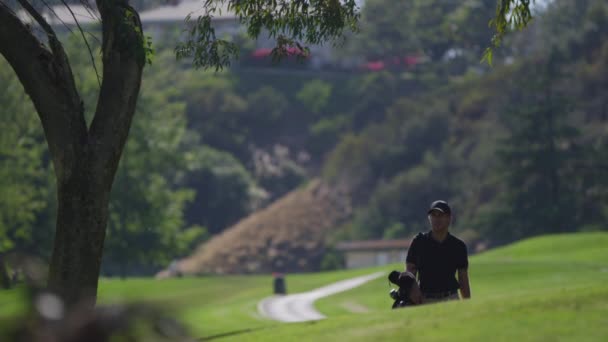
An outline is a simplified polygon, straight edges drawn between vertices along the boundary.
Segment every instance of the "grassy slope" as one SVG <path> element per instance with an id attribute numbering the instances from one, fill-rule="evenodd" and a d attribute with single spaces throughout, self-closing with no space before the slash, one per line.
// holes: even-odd
<path id="1" fill-rule="evenodd" d="M 586 340 L 603 340 L 608 338 L 607 316 L 608 306 L 608 233 L 584 234 L 548 236 L 528 240 L 472 257 L 470 269 L 473 297 L 471 301 L 446 303 L 391 311 L 387 280 L 379 279 L 356 289 L 321 300 L 316 303 L 318 309 L 329 316 L 327 320 L 309 323 L 282 324 L 262 319 L 256 313 L 257 301 L 271 293 L 271 278 L 267 276 L 242 276 L 191 278 L 157 281 L 147 279 L 103 280 L 100 287 L 100 301 L 105 302 L 120 300 L 139 300 L 154 301 L 176 311 L 193 330 L 194 336 L 207 337 L 227 334 L 226 339 L 262 341 L 279 338 L 294 340 L 372 340 L 380 339 L 461 340 Z M 287 286 L 290 293 L 308 290 L 334 281 L 379 270 L 373 269 L 287 276 Z M 12 315 L 22 307 L 17 290 L 0 292 L 0 318 Z M 379 269 L 390 270 L 401 265 L 390 265 Z"/>
<path id="2" fill-rule="evenodd" d="M 375 340 L 379 339 L 402 340 L 489 340 L 547 341 L 560 340 L 601 341 L 608 339 L 608 240 L 608 233 L 595 233 L 591 234 L 555 235 L 536 238 L 478 255 L 471 258 L 470 274 L 474 299 L 466 302 L 455 302 L 389 311 L 388 284 L 384 279 L 371 282 L 359 288 L 318 301 L 316 307 L 331 318 L 325 321 L 284 326 L 267 332 L 261 331 L 234 337 L 249 340 L 263 340 L 270 337 L 279 338 L 288 336 L 319 340 Z M 352 311 L 369 311 L 364 314 L 353 314 Z"/>

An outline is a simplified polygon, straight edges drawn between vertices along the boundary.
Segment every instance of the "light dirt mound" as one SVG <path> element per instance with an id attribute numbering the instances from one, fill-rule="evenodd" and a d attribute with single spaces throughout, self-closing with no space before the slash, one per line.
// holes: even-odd
<path id="1" fill-rule="evenodd" d="M 346 194 L 315 180 L 304 187 L 293 191 L 267 207 L 247 217 L 202 245 L 191 256 L 180 261 L 179 268 L 182 273 L 189 274 L 213 273 L 218 274 L 284 272 L 317 271 L 325 249 L 325 239 L 328 233 L 351 215 L 351 206 Z"/>

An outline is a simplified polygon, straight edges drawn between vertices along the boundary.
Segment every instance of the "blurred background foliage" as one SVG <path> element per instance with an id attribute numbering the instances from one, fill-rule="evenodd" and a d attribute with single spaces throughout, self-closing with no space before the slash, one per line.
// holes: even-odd
<path id="1" fill-rule="evenodd" d="M 454 230 L 468 241 L 498 244 L 548 232 L 605 230 L 608 212 L 608 71 L 608 3 L 588 0 L 553 0 L 540 7 L 535 22 L 525 31 L 507 36 L 494 55 L 493 68 L 479 61 L 492 36 L 486 25 L 496 9 L 494 0 L 462 1 L 419 0 L 409 1 L 367 0 L 362 10 L 361 32 L 332 50 L 333 60 L 360 60 L 367 68 L 331 66 L 319 70 L 285 60 L 272 68 L 255 64 L 248 56 L 252 45 L 241 41 L 243 57 L 224 72 L 194 71 L 186 61 L 175 61 L 171 40 L 156 39 L 154 62 L 146 68 L 135 118 L 113 189 L 102 274 L 111 275 L 151 274 L 241 219 L 317 177 L 347 186 L 355 208 L 351 219 L 332 234 L 332 239 L 406 238 L 426 228 L 425 209 L 433 199 L 446 198 L 455 209 Z M 0 254 L 23 253 L 49 258 L 55 222 L 55 203 L 51 165 L 39 122 L 31 104 L 7 62 L 0 60 L 0 130 Z M 88 105 L 93 107 L 99 84 L 87 51 L 75 36 L 65 40 L 81 95 Z M 337 261 L 325 260 L 325 269 Z"/>

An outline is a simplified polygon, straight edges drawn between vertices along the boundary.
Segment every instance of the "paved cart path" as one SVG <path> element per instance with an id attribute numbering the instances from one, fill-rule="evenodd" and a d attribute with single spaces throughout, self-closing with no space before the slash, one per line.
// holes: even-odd
<path id="1" fill-rule="evenodd" d="M 385 272 L 377 272 L 372 274 L 339 281 L 329 285 L 321 287 L 311 291 L 290 295 L 269 297 L 262 300 L 258 303 L 258 311 L 265 317 L 279 321 L 286 322 L 300 322 L 327 318 L 317 311 L 313 305 L 316 300 L 328 296 L 360 286 L 367 282 L 385 275 Z"/>

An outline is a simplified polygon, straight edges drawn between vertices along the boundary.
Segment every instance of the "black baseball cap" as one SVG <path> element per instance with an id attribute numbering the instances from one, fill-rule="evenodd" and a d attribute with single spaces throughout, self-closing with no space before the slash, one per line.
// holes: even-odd
<path id="1" fill-rule="evenodd" d="M 427 213 L 428 214 L 435 210 L 451 215 L 451 209 L 449 205 L 445 201 L 441 200 L 437 200 L 432 203 Z"/>

